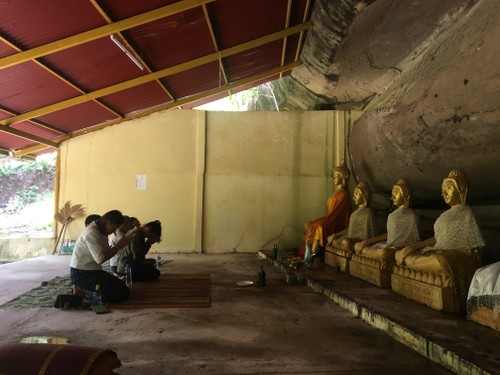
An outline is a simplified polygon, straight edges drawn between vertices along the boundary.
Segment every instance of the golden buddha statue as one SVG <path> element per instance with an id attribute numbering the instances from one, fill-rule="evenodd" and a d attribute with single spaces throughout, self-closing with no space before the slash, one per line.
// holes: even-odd
<path id="1" fill-rule="evenodd" d="M 349 224 L 349 218 L 352 211 L 350 197 L 347 188 L 347 184 L 350 177 L 350 171 L 344 164 L 336 167 L 333 174 L 333 184 L 338 188 L 330 197 L 327 202 L 327 214 L 315 220 L 305 223 L 305 252 L 304 259 L 307 263 L 311 262 L 313 257 L 323 256 L 324 248 L 326 245 L 328 236 L 334 233 L 339 232 L 347 228 Z"/>
<path id="2" fill-rule="evenodd" d="M 395 210 L 387 216 L 387 233 L 382 235 L 364 240 L 355 244 L 354 249 L 355 253 L 363 256 L 381 261 L 390 262 L 394 262 L 394 256 L 396 251 L 406 246 L 416 243 L 420 241 L 418 217 L 410 206 L 413 195 L 412 187 L 407 179 L 401 178 L 393 185 L 391 199 Z"/>
<path id="3" fill-rule="evenodd" d="M 348 228 L 333 234 L 328 237 L 328 244 L 335 248 L 339 248 L 348 251 L 352 251 L 353 244 L 365 239 L 373 237 L 375 233 L 374 218 L 373 211 L 370 206 L 371 202 L 372 194 L 370 186 L 365 181 L 361 181 L 354 190 L 353 195 L 353 202 L 358 207 L 350 216 Z"/>
<path id="4" fill-rule="evenodd" d="M 450 275 L 454 283 L 455 290 L 458 298 L 459 310 L 463 312 L 469 284 L 475 271 L 481 264 L 481 252 L 484 245 L 484 241 L 471 208 L 465 203 L 468 190 L 468 185 L 465 174 L 461 170 L 453 169 L 443 181 L 442 186 L 442 198 L 451 207 L 441 214 L 434 224 L 434 237 L 404 248 L 396 253 L 395 257 L 397 266 L 403 266 L 418 271 L 426 272 L 436 275 Z"/>

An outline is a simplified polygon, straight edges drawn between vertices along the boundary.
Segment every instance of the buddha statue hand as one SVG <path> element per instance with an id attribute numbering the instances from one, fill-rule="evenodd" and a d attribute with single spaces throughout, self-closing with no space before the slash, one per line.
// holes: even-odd
<path id="1" fill-rule="evenodd" d="M 357 243 L 358 239 L 354 238 L 344 238 L 340 243 L 340 248 L 346 251 L 350 251 L 349 252 L 353 251 L 353 244 L 356 243 Z"/>
<path id="2" fill-rule="evenodd" d="M 366 246 L 366 242 L 365 241 L 361 241 L 354 244 L 354 250 L 356 254 L 360 254 L 362 251 Z"/>
<path id="3" fill-rule="evenodd" d="M 407 246 L 402 249 L 396 252 L 395 255 L 396 264 L 399 265 L 403 265 L 406 257 L 418 251 L 418 249 L 414 246 Z"/>

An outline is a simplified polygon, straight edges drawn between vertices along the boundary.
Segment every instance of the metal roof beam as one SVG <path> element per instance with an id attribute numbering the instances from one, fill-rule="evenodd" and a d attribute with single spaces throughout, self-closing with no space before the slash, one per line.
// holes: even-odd
<path id="1" fill-rule="evenodd" d="M 253 82 L 261 80 L 268 77 L 288 71 L 302 64 L 298 62 L 295 62 L 279 67 L 238 81 L 215 88 L 205 92 L 181 99 L 178 101 L 167 104 L 124 118 L 116 119 L 94 127 L 75 132 L 70 136 L 64 136 L 54 140 L 58 144 L 67 139 L 90 133 L 107 127 L 138 118 L 146 116 L 152 113 L 177 107 L 180 105 L 184 105 L 225 91 L 233 90 Z M 45 149 L 48 146 L 42 145 L 37 145 L 18 151 L 13 154 L 16 156 L 21 156 Z"/>
<path id="2" fill-rule="evenodd" d="M 161 19 L 174 14 L 197 7 L 216 0 L 184 0 L 150 11 L 119 21 L 65 38 L 21 52 L 4 57 L 0 59 L 0 69 L 2 69 L 24 62 L 44 56 L 106 36 L 125 30 Z"/>
<path id="3" fill-rule="evenodd" d="M 47 145 L 39 144 L 37 145 L 26 148 L 22 150 L 17 151 L 13 151 L 13 156 L 15 157 L 19 157 L 32 154 L 33 152 L 37 152 L 45 149 L 49 147 Z"/>
<path id="4" fill-rule="evenodd" d="M 219 50 L 218 42 L 217 41 L 213 27 L 206 5 L 203 5 L 203 9 L 208 28 L 211 36 L 212 42 L 217 53 Z M 221 56 L 219 59 L 219 71 L 224 79 L 224 83 L 227 85 L 228 81 L 224 65 L 223 64 Z M 229 95 L 231 95 L 231 92 L 229 91 Z"/>
<path id="5" fill-rule="evenodd" d="M 82 95 L 43 107 L 15 116 L 0 120 L 0 125 L 10 125 L 34 118 L 66 108 L 73 106 L 126 89 L 133 87 L 171 75 L 197 67 L 241 52 L 255 48 L 260 46 L 306 30 L 310 27 L 310 23 L 306 22 L 299 25 L 246 42 L 205 56 L 142 76 Z"/>
<path id="6" fill-rule="evenodd" d="M 299 35 L 299 39 L 295 55 L 295 61 L 298 61 L 300 56 L 301 48 L 302 50 L 302 45 L 304 37 L 304 32 L 301 32 Z M 303 22 L 305 22 L 306 21 L 308 16 L 309 10 L 311 4 L 311 0 L 307 0 L 303 16 Z"/>
<path id="7" fill-rule="evenodd" d="M 289 28 L 291 10 L 292 2 L 292 0 L 288 0 L 287 7 L 286 17 L 285 24 L 285 28 Z M 284 38 L 283 39 L 282 54 L 281 61 L 281 65 L 284 65 L 286 53 L 287 37 L 286 37 Z M 282 73 L 280 73 L 280 80 L 282 77 Z"/>
<path id="8" fill-rule="evenodd" d="M 27 133 L 10 127 L 0 127 L 0 131 L 26 139 L 39 143 L 44 144 L 44 145 L 57 148 L 58 147 L 58 143 Z"/>
<path id="9" fill-rule="evenodd" d="M 75 89 L 81 93 L 85 92 L 70 82 L 59 74 L 55 72 L 51 69 L 38 60 L 33 61 L 40 66 L 40 67 L 56 77 Z M 42 128 L 44 128 L 60 134 L 67 134 L 67 133 L 57 128 L 42 123 L 31 119 L 32 120 L 26 120 Z M 0 41 L 6 43 L 16 50 L 21 52 L 21 49 L 13 44 L 9 42 L 4 38 L 0 36 Z M 2 111 L 9 113 L 11 115 L 16 116 L 10 111 L 2 107 Z M 114 112 L 109 108 L 107 108 L 109 111 Z M 0 124 L 1 126 L 5 124 Z"/>
<path id="10" fill-rule="evenodd" d="M 202 93 L 187 97 L 174 102 L 159 106 L 144 112 L 139 113 L 128 117 L 124 119 L 120 119 L 109 121 L 101 125 L 96 126 L 89 129 L 84 129 L 73 133 L 73 137 L 79 136 L 103 129 L 107 127 L 138 118 L 143 117 L 155 112 L 166 110 L 197 101 L 204 98 L 229 90 L 233 90 L 237 88 L 259 80 L 291 70 L 302 64 L 297 61 L 280 67 L 245 78 L 204 92 Z M 66 136 L 60 139 L 61 141 L 68 138 Z"/>
<path id="11" fill-rule="evenodd" d="M 133 48 L 125 37 L 121 32 L 115 33 L 120 36 L 121 39 L 125 42 L 125 46 L 130 52 L 134 57 L 134 58 L 138 60 L 143 67 L 151 74 L 152 70 L 149 66 L 143 59 L 137 51 Z M 105 19 L 107 23 L 112 25 L 113 21 L 110 17 L 105 11 L 97 2 L 97 0 L 90 0 L 92 4 L 101 15 Z M 174 97 L 158 79 L 157 82 L 159 85 L 169 97 L 174 98 Z M 120 117 L 125 117 L 120 114 L 116 113 Z M 202 4 L 204 8 L 206 4 Z"/>
<path id="12" fill-rule="evenodd" d="M 205 91 L 205 92 L 181 99 L 173 103 L 165 105 L 160 109 L 168 109 L 181 104 L 183 105 L 189 103 L 214 95 L 226 90 L 233 90 L 238 87 L 246 85 L 252 82 L 258 81 L 268 77 L 288 71 L 302 64 L 298 62 L 294 62 L 283 66 L 281 66 L 271 70 L 237 81 L 235 81 L 219 88 L 219 87 Z"/>

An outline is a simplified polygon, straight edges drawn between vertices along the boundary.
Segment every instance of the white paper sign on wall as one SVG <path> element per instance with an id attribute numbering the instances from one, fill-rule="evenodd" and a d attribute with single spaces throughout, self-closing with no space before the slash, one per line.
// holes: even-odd
<path id="1" fill-rule="evenodd" d="M 145 175 L 136 175 L 136 190 L 146 190 L 147 184 L 147 176 Z"/>

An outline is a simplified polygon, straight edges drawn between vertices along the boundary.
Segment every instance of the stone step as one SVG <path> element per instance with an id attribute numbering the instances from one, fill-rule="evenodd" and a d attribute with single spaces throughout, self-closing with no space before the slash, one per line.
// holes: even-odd
<path id="1" fill-rule="evenodd" d="M 391 289 L 382 289 L 349 275 L 338 272 L 327 264 L 315 269 L 305 268 L 305 276 L 308 286 L 317 292 L 324 295 L 343 308 L 372 326 L 384 332 L 430 360 L 446 367 L 458 374 L 468 375 L 473 374 L 482 375 L 499 373 L 500 366 L 499 337 L 494 330 L 452 314 L 440 312 L 397 295 Z M 285 270 L 290 266 L 286 256 L 280 262 L 271 258 L 271 251 L 260 251 L 259 256 L 280 269 Z"/>

